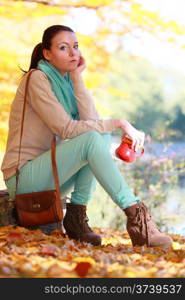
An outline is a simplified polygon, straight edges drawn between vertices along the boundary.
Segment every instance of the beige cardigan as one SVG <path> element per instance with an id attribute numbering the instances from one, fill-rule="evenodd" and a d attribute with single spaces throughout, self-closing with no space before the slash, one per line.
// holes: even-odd
<path id="1" fill-rule="evenodd" d="M 41 71 L 39 70 L 32 73 L 29 84 L 28 97 L 28 103 L 26 107 L 24 126 L 21 151 L 20 167 L 24 165 L 28 160 L 32 160 L 46 151 L 51 148 L 51 144 L 53 133 L 60 137 L 63 139 L 69 139 L 91 130 L 95 130 L 101 133 L 111 132 L 117 128 L 117 120 L 112 119 L 106 120 L 100 120 L 94 105 L 93 99 L 88 91 L 85 87 L 81 77 L 76 80 L 73 84 L 74 91 L 77 102 L 79 112 L 80 120 L 73 120 L 65 111 L 62 105 L 58 101 L 51 88 L 51 85 L 46 75 Z M 25 75 L 21 81 L 12 104 L 9 119 L 9 131 L 5 155 L 2 164 L 1 169 L 3 173 L 4 180 L 9 178 L 16 173 L 15 172 L 17 164 L 20 135 L 20 129 L 23 105 L 25 86 L 27 75 Z"/>

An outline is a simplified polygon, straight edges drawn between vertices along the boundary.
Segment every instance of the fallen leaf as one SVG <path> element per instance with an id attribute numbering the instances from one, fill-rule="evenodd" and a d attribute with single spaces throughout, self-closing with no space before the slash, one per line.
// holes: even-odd
<path id="1" fill-rule="evenodd" d="M 173 242 L 172 245 L 173 250 L 180 250 L 182 248 L 180 244 L 177 242 Z"/>
<path id="2" fill-rule="evenodd" d="M 83 262 L 78 262 L 75 268 L 75 270 L 77 273 L 79 277 L 85 277 L 87 274 L 92 265 L 90 264 L 92 263 L 87 262 L 83 261 L 85 262 L 81 261 Z"/>
<path id="3" fill-rule="evenodd" d="M 23 236 L 22 233 L 14 231 L 13 231 L 9 233 L 6 240 L 11 243 L 14 242 L 18 242 L 22 240 L 23 240 Z"/>
<path id="4" fill-rule="evenodd" d="M 42 248 L 40 252 L 41 255 L 44 255 L 57 256 L 57 254 L 56 247 L 54 246 L 46 246 L 42 247 Z"/>

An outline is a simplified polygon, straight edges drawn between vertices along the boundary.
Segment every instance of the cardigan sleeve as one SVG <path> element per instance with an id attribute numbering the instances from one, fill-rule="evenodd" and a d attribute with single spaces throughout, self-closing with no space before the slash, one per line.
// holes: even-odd
<path id="1" fill-rule="evenodd" d="M 59 136 L 63 139 L 71 138 L 91 130 L 95 130 L 101 133 L 111 132 L 117 128 L 117 119 L 101 120 L 96 120 L 92 119 L 86 120 L 73 120 L 66 112 L 63 107 L 59 102 L 51 89 L 51 85 L 46 75 L 42 71 L 38 70 L 38 71 L 32 73 L 29 84 L 28 95 L 28 101 L 34 111 L 38 114 L 41 119 L 48 127 L 52 132 Z"/>

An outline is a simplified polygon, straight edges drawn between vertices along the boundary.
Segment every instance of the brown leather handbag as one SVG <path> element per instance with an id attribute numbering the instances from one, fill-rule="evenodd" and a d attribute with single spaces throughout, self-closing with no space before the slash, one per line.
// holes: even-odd
<path id="1" fill-rule="evenodd" d="M 56 153 L 56 139 L 55 134 L 52 142 L 51 155 L 52 166 L 56 189 L 36 192 L 20 194 L 17 194 L 17 190 L 19 177 L 19 168 L 21 148 L 22 139 L 23 131 L 23 126 L 25 114 L 26 104 L 28 89 L 28 85 L 32 72 L 36 71 L 36 69 L 29 71 L 26 83 L 25 90 L 23 109 L 21 124 L 21 130 L 19 147 L 18 162 L 16 170 L 16 194 L 15 199 L 16 209 L 18 220 L 18 224 L 26 227 L 33 226 L 37 226 L 46 224 L 60 222 L 63 218 L 63 210 L 60 192 L 60 189 L 58 175 L 55 157 Z"/>

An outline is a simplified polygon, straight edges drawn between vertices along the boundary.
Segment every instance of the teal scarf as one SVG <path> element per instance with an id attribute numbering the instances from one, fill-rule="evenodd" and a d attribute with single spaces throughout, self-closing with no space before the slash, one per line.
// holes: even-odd
<path id="1" fill-rule="evenodd" d="M 67 114 L 68 114 L 75 120 L 79 119 L 79 115 L 78 111 L 76 98 L 75 98 L 71 80 L 70 81 L 69 73 L 66 73 L 63 77 L 61 74 L 53 65 L 44 60 L 40 60 L 37 68 L 44 72 L 47 76 L 51 84 L 52 89 L 56 97 L 60 103 L 64 108 Z"/>

